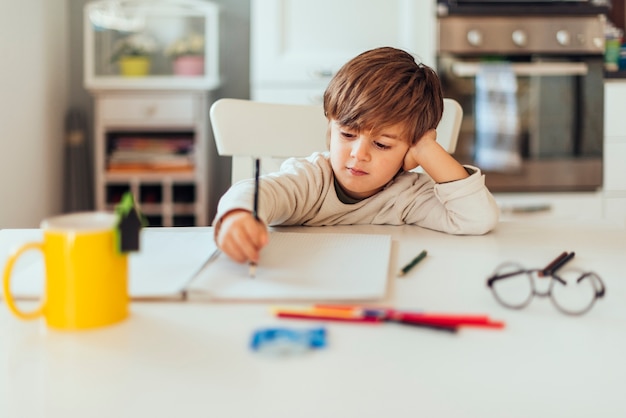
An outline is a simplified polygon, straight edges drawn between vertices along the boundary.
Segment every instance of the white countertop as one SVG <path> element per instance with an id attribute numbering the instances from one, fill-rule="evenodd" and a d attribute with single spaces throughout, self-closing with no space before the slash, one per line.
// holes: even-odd
<path id="1" fill-rule="evenodd" d="M 404 278 L 392 278 L 386 305 L 437 312 L 481 313 L 506 322 L 505 330 L 465 328 L 456 335 L 392 324 L 375 325 L 328 323 L 329 347 L 316 352 L 285 358 L 270 358 L 251 351 L 248 347 L 253 330 L 269 326 L 311 327 L 319 323 L 274 319 L 267 304 L 209 303 L 201 300 L 173 303 L 132 302 L 132 317 L 120 324 L 94 331 L 71 333 L 48 331 L 41 321 L 23 322 L 11 316 L 5 306 L 0 307 L 0 417 L 209 417 L 418 417 L 626 417 L 626 402 L 622 401 L 626 384 L 626 230 L 607 224 L 502 222 L 494 232 L 484 236 L 453 236 L 409 226 L 397 227 L 376 226 L 300 228 L 311 233 L 342 232 L 391 234 L 394 240 L 391 264 L 394 271 L 425 247 L 429 256 Z M 547 299 L 536 299 L 523 311 L 510 311 L 497 304 L 484 282 L 495 266 L 505 260 L 516 260 L 530 267 L 540 267 L 564 250 L 577 251 L 572 264 L 601 274 L 608 292 L 585 317 L 568 317 L 558 312 Z"/>

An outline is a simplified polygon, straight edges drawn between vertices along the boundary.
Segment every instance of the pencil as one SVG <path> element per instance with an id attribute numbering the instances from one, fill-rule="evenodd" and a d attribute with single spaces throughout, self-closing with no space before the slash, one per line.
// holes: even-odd
<path id="1" fill-rule="evenodd" d="M 562 267 L 566 263 L 574 257 L 575 253 L 571 252 L 564 251 L 540 271 L 540 276 L 544 276 L 548 275 Z"/>
<path id="2" fill-rule="evenodd" d="M 258 222 L 259 218 L 258 214 L 259 194 L 259 182 L 260 162 L 260 158 L 255 158 L 255 186 L 254 190 L 253 211 L 253 215 Z M 257 263 L 251 261 L 249 264 L 249 277 L 255 278 L 256 273 L 256 269 Z"/>
<path id="3" fill-rule="evenodd" d="M 551 271 L 550 269 L 550 273 L 553 273 L 560 269 L 564 265 L 568 262 L 575 256 L 575 252 L 570 252 L 567 256 L 558 261 L 555 265 L 553 265 Z"/>
<path id="4" fill-rule="evenodd" d="M 363 316 L 357 311 L 338 310 L 334 309 L 318 308 L 315 307 L 310 309 L 301 309 L 279 308 L 274 310 L 275 315 L 282 314 L 289 314 L 309 316 L 322 317 L 345 318 L 358 318 Z"/>
<path id="5" fill-rule="evenodd" d="M 452 333 L 456 333 L 458 330 L 458 326 L 453 324 L 451 325 L 444 325 L 425 323 L 411 321 L 407 321 L 399 319 L 387 319 L 386 322 L 396 323 L 398 324 L 416 327 L 431 329 L 439 331 L 443 331 Z"/>
<path id="6" fill-rule="evenodd" d="M 501 321 L 493 321 L 486 316 L 460 315 L 414 314 L 406 313 L 408 314 L 398 314 L 391 317 L 394 320 L 409 324 L 410 323 L 448 327 L 468 326 L 477 327 L 504 328 L 505 324 Z"/>
<path id="7" fill-rule="evenodd" d="M 258 211 L 259 185 L 260 159 L 256 157 L 255 162 L 255 187 L 254 192 L 253 211 L 253 215 L 258 221 Z"/>
<path id="8" fill-rule="evenodd" d="M 397 311 L 384 309 L 374 309 L 375 314 L 371 314 L 369 308 L 342 306 L 331 308 L 327 305 L 317 305 L 312 308 L 305 309 L 289 308 L 277 308 L 273 309 L 274 314 L 279 318 L 301 319 L 331 321 L 356 322 L 374 323 L 389 322 L 416 327 L 422 327 L 455 333 L 461 326 L 482 327 L 500 329 L 505 327 L 504 322 L 491 320 L 487 315 L 455 314 L 433 314 Z"/>
<path id="9" fill-rule="evenodd" d="M 284 312 L 280 311 L 275 315 L 279 318 L 300 319 L 310 320 L 325 321 L 354 322 L 357 323 L 370 323 L 374 324 L 378 323 L 382 323 L 382 319 L 373 317 L 350 317 L 334 316 L 319 314 L 311 314 L 303 312 L 302 313 L 288 312 Z"/>
<path id="10" fill-rule="evenodd" d="M 419 254 L 410 262 L 406 265 L 398 272 L 398 277 L 403 276 L 406 274 L 416 265 L 424 258 L 425 258 L 427 254 L 427 250 L 424 250 Z"/>

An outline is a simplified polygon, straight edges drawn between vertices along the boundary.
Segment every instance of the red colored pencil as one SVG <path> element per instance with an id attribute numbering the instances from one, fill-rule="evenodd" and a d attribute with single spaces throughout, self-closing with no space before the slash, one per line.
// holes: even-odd
<path id="1" fill-rule="evenodd" d="M 446 326 L 471 326 L 495 328 L 504 328 L 504 323 L 500 321 L 492 321 L 486 316 L 458 315 L 444 315 L 426 314 L 404 313 L 397 312 L 392 315 L 392 318 L 407 322 L 411 322 L 428 324 Z"/>
<path id="2" fill-rule="evenodd" d="M 281 318 L 304 319 L 352 322 L 377 323 L 387 321 L 402 323 L 409 325 L 438 327 L 447 329 L 465 326 L 495 328 L 504 328 L 504 322 L 491 320 L 488 315 L 454 314 L 430 313 L 401 311 L 385 308 L 370 308 L 361 306 L 317 304 L 311 309 L 302 311 L 298 310 L 275 310 L 276 315 Z"/>

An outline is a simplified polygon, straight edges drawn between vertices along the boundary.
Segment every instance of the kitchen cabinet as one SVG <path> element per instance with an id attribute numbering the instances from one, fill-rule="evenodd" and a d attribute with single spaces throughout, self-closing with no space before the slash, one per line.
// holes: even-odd
<path id="1" fill-rule="evenodd" d="M 116 2 L 104 1 L 95 1 L 87 3 L 84 9 L 84 86 L 89 90 L 112 89 L 135 90 L 158 89 L 186 90 L 190 89 L 213 90 L 219 87 L 219 9 L 217 5 L 208 1 L 192 0 L 172 0 L 156 3 L 150 0 L 121 0 Z M 122 59 L 129 55 L 147 58 L 147 71 L 141 75 L 124 75 Z M 180 63 L 191 58 L 200 58 L 199 65 L 194 67 Z"/>
<path id="2" fill-rule="evenodd" d="M 615 220 L 626 224 L 626 99 L 626 80 L 610 79 L 605 82 L 605 114 L 604 163 L 603 167 L 604 183 L 604 216 L 608 219 Z"/>
<path id="3" fill-rule="evenodd" d="M 196 0 L 172 0 L 156 3 L 149 0 L 122 0 L 117 2 L 101 1 L 89 2 L 84 9 L 85 49 L 84 84 L 94 98 L 94 155 L 96 210 L 112 211 L 126 191 L 131 191 L 148 219 L 150 226 L 208 226 L 211 215 L 210 183 L 215 183 L 217 156 L 210 133 L 208 112 L 213 93 L 219 86 L 219 49 L 218 6 L 212 2 Z M 145 59 L 149 61 L 143 72 L 127 72 L 118 57 L 137 55 L 140 45 Z"/>
<path id="4" fill-rule="evenodd" d="M 251 95 L 254 100 L 302 104 L 321 103 L 324 90 L 332 77 L 344 63 L 365 50 L 383 46 L 393 46 L 406 50 L 428 65 L 435 66 L 436 30 L 435 2 L 417 2 L 412 0 L 318 0 L 314 2 L 295 0 L 251 0 Z"/>
<path id="5" fill-rule="evenodd" d="M 102 91 L 95 95 L 95 174 L 96 206 L 98 210 L 112 211 L 123 193 L 130 190 L 138 201 L 151 226 L 196 226 L 209 225 L 209 170 L 214 175 L 215 158 L 211 157 L 207 121 L 209 94 L 205 92 L 136 92 Z"/>

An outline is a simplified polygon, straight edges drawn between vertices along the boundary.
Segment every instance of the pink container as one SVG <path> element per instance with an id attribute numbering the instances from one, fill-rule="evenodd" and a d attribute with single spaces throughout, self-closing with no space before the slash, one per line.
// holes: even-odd
<path id="1" fill-rule="evenodd" d="M 187 55 L 185 56 L 181 56 L 175 59 L 173 63 L 173 71 L 175 75 L 190 76 L 204 75 L 204 56 Z"/>

